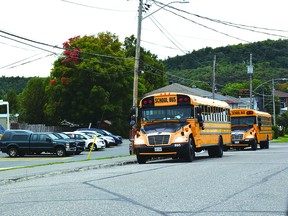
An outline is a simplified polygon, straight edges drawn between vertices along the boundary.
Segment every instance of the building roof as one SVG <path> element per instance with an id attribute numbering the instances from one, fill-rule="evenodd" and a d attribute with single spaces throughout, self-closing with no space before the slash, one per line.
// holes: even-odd
<path id="1" fill-rule="evenodd" d="M 274 91 L 276 92 L 274 92 L 276 96 L 278 96 L 280 98 L 288 98 L 288 93 L 276 90 Z"/>

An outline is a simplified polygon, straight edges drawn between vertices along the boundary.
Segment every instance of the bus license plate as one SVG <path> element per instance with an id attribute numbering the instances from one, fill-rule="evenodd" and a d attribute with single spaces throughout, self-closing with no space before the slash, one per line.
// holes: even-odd
<path id="1" fill-rule="evenodd" d="M 239 144 L 239 141 L 234 141 L 235 144 Z"/>
<path id="2" fill-rule="evenodd" d="M 162 147 L 154 147 L 154 151 L 157 152 L 162 152 Z"/>

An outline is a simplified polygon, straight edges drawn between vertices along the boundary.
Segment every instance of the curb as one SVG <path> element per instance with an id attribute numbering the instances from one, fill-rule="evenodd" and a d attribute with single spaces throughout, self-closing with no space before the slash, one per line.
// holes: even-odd
<path id="1" fill-rule="evenodd" d="M 115 159 L 111 161 L 104 160 L 97 163 L 99 164 L 91 165 L 85 165 L 85 162 L 81 162 L 81 166 L 77 163 L 72 163 L 66 164 L 66 166 L 70 166 L 70 168 L 65 168 L 64 169 L 63 164 L 58 164 L 38 167 L 28 168 L 26 168 L 33 172 L 29 173 L 31 174 L 24 173 L 21 175 L 20 173 L 16 174 L 14 173 L 16 172 L 20 170 L 21 169 L 15 170 L 11 170 L 3 171 L 3 173 L 7 176 L 3 178 L 5 179 L 0 179 L 0 186 L 13 183 L 25 181 L 34 179 L 47 177 L 76 172 L 81 172 L 90 170 L 108 168 L 117 166 L 121 166 L 138 163 L 136 159 L 128 159 L 130 158 L 120 160 L 116 158 L 117 159 Z M 57 171 L 56 172 L 54 168 L 53 170 L 53 166 L 55 167 Z M 21 168 L 25 170 L 25 167 Z"/>

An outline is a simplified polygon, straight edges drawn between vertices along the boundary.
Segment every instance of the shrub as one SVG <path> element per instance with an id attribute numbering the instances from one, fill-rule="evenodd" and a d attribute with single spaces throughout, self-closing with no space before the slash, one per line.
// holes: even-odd
<path id="1" fill-rule="evenodd" d="M 273 134 L 273 139 L 277 139 L 279 136 L 279 130 L 278 126 L 272 126 Z"/>

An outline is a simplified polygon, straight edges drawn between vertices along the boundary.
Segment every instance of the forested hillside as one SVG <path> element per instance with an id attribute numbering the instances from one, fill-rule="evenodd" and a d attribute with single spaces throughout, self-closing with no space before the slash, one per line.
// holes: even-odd
<path id="1" fill-rule="evenodd" d="M 217 48 L 213 49 L 208 47 L 197 51 L 194 51 L 186 55 L 169 58 L 164 61 L 167 69 L 167 74 L 169 81 L 181 83 L 181 84 L 190 86 L 195 85 L 201 88 L 210 88 L 212 82 L 213 60 L 216 54 L 216 74 L 215 78 L 217 87 L 219 90 L 229 83 L 243 83 L 249 81 L 249 77 L 247 74 L 247 67 L 250 62 L 250 53 L 252 54 L 253 74 L 253 78 L 263 81 L 267 81 L 273 78 L 288 78 L 288 40 L 267 40 L 265 41 L 248 44 L 242 44 Z"/>
<path id="2" fill-rule="evenodd" d="M 6 77 L 2 76 L 1 78 L 0 76 L 0 99 L 4 97 L 9 91 L 15 92 L 17 94 L 21 93 L 25 87 L 30 78 L 20 77 Z"/>

